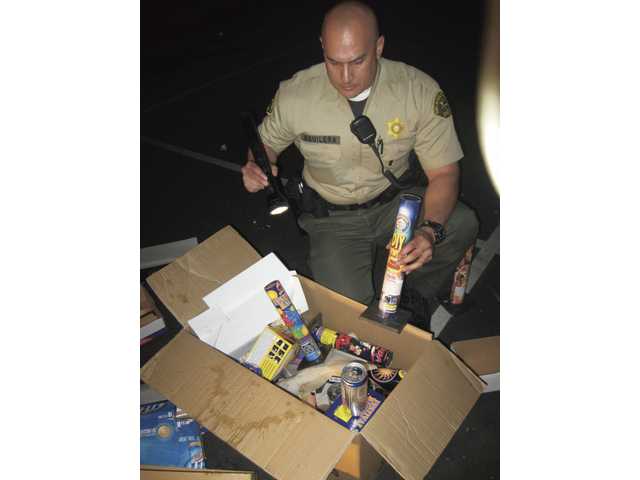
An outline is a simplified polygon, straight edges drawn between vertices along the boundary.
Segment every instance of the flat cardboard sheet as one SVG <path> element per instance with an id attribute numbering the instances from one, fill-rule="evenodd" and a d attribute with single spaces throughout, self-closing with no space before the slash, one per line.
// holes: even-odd
<path id="1" fill-rule="evenodd" d="M 363 435 L 369 442 L 404 479 L 411 480 L 422 480 L 449 442 L 483 391 L 482 382 L 454 355 L 450 352 L 438 341 L 426 342 L 422 354 L 403 380 L 394 390 L 362 431 Z"/>
<path id="2" fill-rule="evenodd" d="M 140 476 L 141 480 L 258 480 L 255 472 L 205 469 L 198 470 L 142 465 L 140 471 Z"/>
<path id="3" fill-rule="evenodd" d="M 451 344 L 451 349 L 477 374 L 481 376 L 485 375 L 498 373 L 500 370 L 500 336 L 493 336 L 455 342 Z"/>
<path id="4" fill-rule="evenodd" d="M 320 480 L 327 477 L 353 439 L 354 435 L 308 405 L 268 382 L 183 330 L 142 368 L 142 378 L 148 384 L 191 415 L 203 426 L 276 478 L 283 480 Z"/>
<path id="5" fill-rule="evenodd" d="M 494 336 L 467 340 L 455 342 L 451 345 L 451 350 L 457 354 L 463 361 L 467 365 L 487 384 L 484 387 L 484 393 L 499 391 L 500 387 L 500 336 Z"/>
<path id="6" fill-rule="evenodd" d="M 261 258 L 257 251 L 231 227 L 227 226 L 167 266 L 149 276 L 147 282 L 168 309 L 184 327 L 188 329 L 188 321 L 208 308 L 203 300 L 205 296 L 240 272 L 246 269 Z"/>

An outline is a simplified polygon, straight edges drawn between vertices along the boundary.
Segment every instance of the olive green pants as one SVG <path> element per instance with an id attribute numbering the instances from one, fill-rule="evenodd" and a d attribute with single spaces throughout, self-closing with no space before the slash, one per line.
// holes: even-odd
<path id="1" fill-rule="evenodd" d="M 400 200 L 399 194 L 391 202 L 366 209 L 350 211 L 331 211 L 328 217 L 316 218 L 309 214 L 302 214 L 298 220 L 299 226 L 308 233 L 310 238 L 310 254 L 309 263 L 315 280 L 333 290 L 362 303 L 369 304 L 380 295 L 380 291 L 374 292 L 374 271 L 383 271 L 388 253 L 385 248 L 392 236 Z M 456 267 L 467 249 L 475 240 L 478 230 L 478 223 L 475 213 L 459 201 L 445 226 L 447 238 L 435 247 L 433 258 L 419 269 L 407 275 L 403 288 L 413 288 L 426 298 L 432 297 L 450 285 Z M 425 187 L 417 187 L 402 192 L 423 195 Z M 376 258 L 379 265 L 374 270 Z"/>

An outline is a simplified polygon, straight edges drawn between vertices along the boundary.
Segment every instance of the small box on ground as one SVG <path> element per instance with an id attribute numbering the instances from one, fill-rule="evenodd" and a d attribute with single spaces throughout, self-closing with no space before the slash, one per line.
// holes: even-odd
<path id="1" fill-rule="evenodd" d="M 182 257 L 151 275 L 147 281 L 158 297 L 185 328 L 141 368 L 143 380 L 193 417 L 205 428 L 274 477 L 283 480 L 321 480 L 337 474 L 341 479 L 370 479 L 385 459 L 404 479 L 422 480 L 447 445 L 483 390 L 482 382 L 459 358 L 425 332 L 408 324 L 399 334 L 361 317 L 366 307 L 301 276 L 300 280 L 311 313 L 321 313 L 325 327 L 338 331 L 352 332 L 364 341 L 390 349 L 395 353 L 391 367 L 406 370 L 407 374 L 359 432 L 349 431 L 308 404 L 248 370 L 231 358 L 201 341 L 192 333 L 188 321 L 208 308 L 202 298 L 261 259 L 260 255 L 231 227 L 225 227 Z"/>
<path id="2" fill-rule="evenodd" d="M 204 465 L 204 458 L 201 435 L 201 428 L 199 424 L 179 409 L 169 401 L 165 400 L 141 405 L 140 410 L 140 464 L 147 464 L 194 469 L 202 469 Z"/>

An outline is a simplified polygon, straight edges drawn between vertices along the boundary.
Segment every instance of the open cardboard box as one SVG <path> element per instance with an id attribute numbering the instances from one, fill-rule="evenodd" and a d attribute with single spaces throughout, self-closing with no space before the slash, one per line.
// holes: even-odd
<path id="1" fill-rule="evenodd" d="M 191 331 L 187 321 L 207 309 L 203 297 L 260 259 L 260 255 L 231 227 L 227 226 L 177 260 L 151 275 L 146 281 L 184 328 L 141 369 L 142 379 L 192 416 L 204 427 L 274 477 L 283 480 L 309 480 L 331 478 L 372 478 L 384 458 L 404 479 L 421 480 L 431 468 L 481 394 L 484 385 L 467 366 L 428 333 L 409 325 L 399 334 L 361 317 L 366 307 L 301 276 L 301 283 L 311 311 L 322 313 L 324 325 L 335 330 L 353 332 L 364 340 L 387 347 L 395 353 L 392 367 L 407 369 L 408 374 L 381 406 L 360 433 L 349 431 L 309 405 L 243 367 L 234 360 L 199 340 Z"/>

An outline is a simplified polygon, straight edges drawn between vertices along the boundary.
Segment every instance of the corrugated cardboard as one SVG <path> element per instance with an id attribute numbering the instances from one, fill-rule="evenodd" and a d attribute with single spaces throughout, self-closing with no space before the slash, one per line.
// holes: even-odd
<path id="1" fill-rule="evenodd" d="M 405 378 L 383 404 L 361 434 L 348 431 L 312 407 L 249 371 L 228 357 L 202 342 L 184 329 L 143 367 L 141 374 L 144 381 L 190 414 L 203 426 L 276 478 L 286 480 L 319 480 L 327 478 L 335 467 L 341 478 L 368 478 L 380 463 L 380 454 L 406 479 L 423 479 L 483 390 L 481 382 L 461 361 L 425 332 L 408 325 L 399 335 L 359 316 L 367 307 L 342 296 L 302 276 L 301 281 L 313 318 L 315 312 L 322 313 L 324 325 L 336 330 L 355 334 L 364 340 L 391 348 L 395 354 L 392 366 L 409 370 Z M 170 265 L 152 275 L 147 281 L 157 295 L 183 325 L 206 308 L 202 297 L 259 259 L 257 252 L 230 227 L 226 227 Z"/>
<path id="2" fill-rule="evenodd" d="M 257 476 L 254 472 L 242 471 L 216 470 L 205 469 L 199 470 L 185 469 L 143 465 L 140 470 L 140 476 L 141 480 L 257 480 Z"/>
<path id="3" fill-rule="evenodd" d="M 494 336 L 455 342 L 451 344 L 451 350 L 457 354 L 463 361 L 467 365 L 485 382 L 484 393 L 486 393 L 499 390 L 500 358 L 500 336 Z"/>
<path id="4" fill-rule="evenodd" d="M 402 380 L 364 428 L 362 434 L 369 442 L 403 478 L 421 480 L 433 465 L 457 430 L 482 391 L 481 382 L 450 352 L 440 342 L 432 341 L 425 344 L 423 352 L 406 377 Z"/>
<path id="5" fill-rule="evenodd" d="M 202 298 L 240 272 L 246 269 L 262 257 L 231 227 L 227 226 L 205 241 L 195 247 L 187 253 L 162 269 L 148 277 L 147 282 L 156 294 L 184 328 L 189 329 L 187 321 L 208 308 Z"/>
<path id="6" fill-rule="evenodd" d="M 352 440 L 354 434 L 345 429 L 336 430 L 336 424 L 315 409 L 255 374 L 183 330 L 165 347 L 146 364 L 142 371 L 144 381 L 186 411 L 207 429 L 275 477 L 285 479 L 322 479 L 328 474 Z M 324 444 L 318 440 L 331 437 L 331 441 Z"/>

